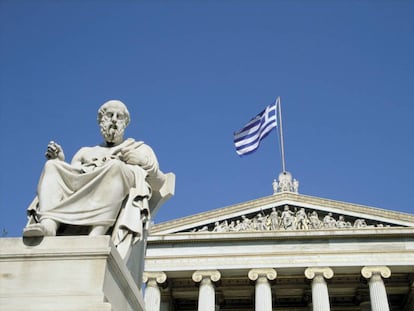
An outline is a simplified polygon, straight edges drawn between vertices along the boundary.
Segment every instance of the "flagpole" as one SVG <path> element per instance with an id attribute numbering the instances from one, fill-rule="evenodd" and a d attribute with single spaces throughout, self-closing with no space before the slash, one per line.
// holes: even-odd
<path id="1" fill-rule="evenodd" d="M 282 171 L 283 173 L 286 172 L 285 158 L 284 153 L 284 144 L 283 133 L 282 118 L 281 105 L 280 96 L 278 96 L 276 100 L 276 103 L 278 107 L 279 122 L 280 126 L 279 127 L 279 131 L 281 147 L 282 166 Z"/>

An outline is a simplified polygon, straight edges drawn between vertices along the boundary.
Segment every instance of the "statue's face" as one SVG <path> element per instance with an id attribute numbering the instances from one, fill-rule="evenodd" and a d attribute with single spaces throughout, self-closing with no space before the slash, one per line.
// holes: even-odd
<path id="1" fill-rule="evenodd" d="M 111 143 L 119 143 L 123 141 L 123 136 L 126 125 L 127 116 L 124 110 L 120 107 L 116 105 L 109 105 L 105 111 L 100 122 L 100 129 L 103 136 L 106 142 Z"/>

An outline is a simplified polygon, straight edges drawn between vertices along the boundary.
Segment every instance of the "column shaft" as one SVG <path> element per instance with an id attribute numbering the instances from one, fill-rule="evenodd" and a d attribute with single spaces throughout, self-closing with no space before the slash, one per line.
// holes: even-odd
<path id="1" fill-rule="evenodd" d="M 215 305 L 215 286 L 213 282 L 217 282 L 221 277 L 220 271 L 215 270 L 200 270 L 202 271 L 197 271 L 193 273 L 192 278 L 196 283 L 200 282 L 199 292 L 198 307 L 198 311 L 215 311 L 216 306 Z"/>
<path id="2" fill-rule="evenodd" d="M 313 311 L 330 311 L 329 296 L 327 285 L 327 284 L 323 276 L 324 275 L 319 274 L 314 277 L 314 278 L 312 282 L 312 295 Z"/>
<path id="3" fill-rule="evenodd" d="M 262 269 L 252 269 L 248 272 L 248 276 L 250 280 L 255 281 L 255 311 L 272 311 L 272 295 L 271 286 L 269 280 L 275 280 L 277 276 L 276 270 L 271 268 L 264 268 Z"/>
<path id="4" fill-rule="evenodd" d="M 329 296 L 327 284 L 325 279 L 329 279 L 333 277 L 334 274 L 332 269 L 328 267 L 310 267 L 305 270 L 305 275 L 307 278 L 312 280 L 312 305 L 313 311 L 329 311 L 330 309 Z"/>
<path id="5" fill-rule="evenodd" d="M 156 281 L 155 280 L 151 280 L 147 282 L 147 286 L 145 290 L 144 302 L 145 302 L 146 311 L 160 311 L 161 293 Z"/>
<path id="6" fill-rule="evenodd" d="M 160 311 L 161 297 L 161 292 L 158 284 L 161 284 L 165 282 L 167 278 L 166 274 L 163 272 L 144 272 L 143 278 L 143 282 L 147 283 L 145 291 L 144 300 L 146 311 Z"/>
<path id="7" fill-rule="evenodd" d="M 380 274 L 373 274 L 369 281 L 370 296 L 371 304 L 372 311 L 389 311 L 389 307 L 388 302 L 386 291 L 384 283 Z"/>
<path id="8" fill-rule="evenodd" d="M 268 280 L 265 276 L 262 276 L 257 279 L 255 286 L 255 311 L 272 311 L 272 297 L 271 288 L 270 284 Z"/>
<path id="9" fill-rule="evenodd" d="M 198 311 L 215 311 L 215 290 L 214 285 L 210 279 L 208 278 L 204 278 L 201 282 L 199 290 L 198 309 Z"/>
<path id="10" fill-rule="evenodd" d="M 368 279 L 369 288 L 370 292 L 370 299 L 372 311 L 389 311 L 389 307 L 387 295 L 384 283 L 382 278 L 389 278 L 391 275 L 391 271 L 388 267 L 384 266 L 368 266 L 362 268 L 361 273 L 364 278 Z"/>

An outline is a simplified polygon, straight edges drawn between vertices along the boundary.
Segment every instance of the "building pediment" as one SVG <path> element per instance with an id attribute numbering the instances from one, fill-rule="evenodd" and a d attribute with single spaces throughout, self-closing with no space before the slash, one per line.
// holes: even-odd
<path id="1" fill-rule="evenodd" d="M 414 216 L 408 214 L 355 204 L 325 199 L 289 192 L 282 192 L 270 196 L 182 218 L 154 225 L 151 230 L 151 235 L 183 233 L 207 233 L 271 231 L 275 232 L 292 231 L 308 231 L 338 229 L 359 229 L 393 227 L 414 227 Z"/>

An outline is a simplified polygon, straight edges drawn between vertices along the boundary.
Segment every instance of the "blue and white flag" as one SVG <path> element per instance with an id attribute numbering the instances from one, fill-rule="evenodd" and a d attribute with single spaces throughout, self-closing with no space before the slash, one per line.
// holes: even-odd
<path id="1" fill-rule="evenodd" d="M 277 107 L 278 99 L 277 99 L 274 104 L 267 106 L 265 110 L 264 110 L 255 117 L 248 122 L 242 129 L 234 133 L 234 142 L 236 149 L 237 154 L 241 156 L 249 154 L 257 150 L 262 139 L 268 135 L 272 129 L 277 126 L 277 115 L 276 111 Z"/>

